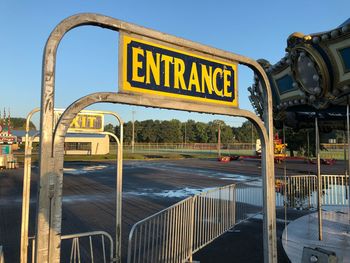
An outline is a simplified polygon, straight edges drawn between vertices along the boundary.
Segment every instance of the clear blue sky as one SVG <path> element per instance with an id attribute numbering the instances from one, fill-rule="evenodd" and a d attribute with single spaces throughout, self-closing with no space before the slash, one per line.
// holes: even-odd
<path id="1" fill-rule="evenodd" d="M 84 12 L 92 12 L 99 13 L 215 47 L 255 59 L 264 58 L 275 64 L 285 53 L 286 39 L 292 33 L 298 31 L 306 34 L 329 30 L 336 27 L 350 17 L 350 0 L 324 1 L 307 0 L 281 1 L 244 0 L 234 1 L 199 1 L 181 0 L 171 1 L 161 0 L 153 1 L 71 0 L 48 1 L 0 0 L 0 108 L 2 113 L 4 107 L 11 109 L 11 115 L 17 117 L 25 117 L 30 110 L 40 105 L 42 55 L 45 43 L 52 29 L 62 20 L 71 15 Z M 118 33 L 108 30 L 95 27 L 80 27 L 69 32 L 62 41 L 58 50 L 56 73 L 56 107 L 64 108 L 76 99 L 92 92 L 103 91 L 118 91 L 118 73 Z M 117 111 L 125 121 L 131 120 L 131 111 L 136 110 L 135 118 L 140 120 L 149 119 L 167 119 L 176 118 L 183 121 L 189 118 L 201 121 L 207 121 L 218 118 L 217 116 L 183 113 L 175 111 L 154 110 L 137 107 L 102 104 L 92 108 Z M 251 109 L 246 88 L 252 84 L 252 71 L 240 65 L 238 74 L 239 86 L 240 108 Z M 242 120 L 221 118 L 231 125 L 238 125 Z"/>

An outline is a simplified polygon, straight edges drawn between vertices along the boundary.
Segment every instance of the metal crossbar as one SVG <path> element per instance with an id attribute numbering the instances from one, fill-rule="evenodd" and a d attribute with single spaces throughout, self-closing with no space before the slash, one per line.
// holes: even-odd
<path id="1" fill-rule="evenodd" d="M 111 236 L 107 232 L 101 231 L 93 231 L 89 232 L 74 234 L 60 236 L 62 241 L 67 241 L 71 240 L 70 252 L 66 260 L 64 255 L 60 258 L 65 262 L 75 263 L 88 262 L 94 263 L 95 262 L 101 262 L 105 263 L 110 262 L 114 262 L 114 251 L 113 240 Z M 34 263 L 35 259 L 33 251 L 35 251 L 35 237 L 28 238 L 32 241 L 31 243 L 32 259 L 30 260 Z M 62 242 L 62 246 L 65 247 L 65 242 Z"/>

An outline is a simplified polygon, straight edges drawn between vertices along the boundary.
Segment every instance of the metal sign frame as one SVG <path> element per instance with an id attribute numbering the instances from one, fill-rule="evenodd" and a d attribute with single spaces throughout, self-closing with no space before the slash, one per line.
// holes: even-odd
<path id="1" fill-rule="evenodd" d="M 26 263 L 28 258 L 29 232 L 29 217 L 30 195 L 31 173 L 32 142 L 34 141 L 34 138 L 41 134 L 37 131 L 33 136 L 29 136 L 31 118 L 36 113 L 40 111 L 40 108 L 35 108 L 28 114 L 26 119 L 25 148 L 24 171 L 23 182 L 22 205 L 21 235 L 20 250 L 20 263 Z M 90 111 L 92 110 L 85 111 L 83 110 L 79 113 L 85 114 L 89 113 L 103 116 L 106 115 L 110 115 L 116 118 L 120 127 L 120 133 L 119 135 L 120 139 L 113 133 L 101 131 L 81 131 L 81 132 L 93 134 L 103 134 L 108 136 L 114 138 L 117 144 L 117 165 L 116 188 L 116 212 L 115 223 L 117 231 L 116 232 L 116 248 L 115 246 L 116 256 L 121 255 L 121 238 L 122 216 L 122 181 L 123 177 L 122 173 L 123 161 L 123 132 L 124 122 L 117 113 L 109 111 Z M 54 111 L 64 112 L 64 109 L 55 109 Z M 76 130 L 72 131 L 69 128 L 68 132 L 80 133 Z"/>
<path id="2" fill-rule="evenodd" d="M 39 188 L 36 239 L 36 262 L 60 262 L 60 244 L 62 212 L 63 157 L 64 153 L 63 144 L 65 135 L 73 118 L 83 109 L 93 104 L 105 102 L 197 112 L 231 116 L 238 116 L 247 118 L 255 125 L 262 143 L 263 210 L 263 232 L 264 262 L 277 262 L 276 230 L 274 184 L 273 137 L 272 112 L 272 99 L 271 90 L 267 76 L 262 68 L 255 60 L 245 57 L 156 31 L 139 26 L 106 16 L 95 14 L 78 14 L 63 20 L 52 32 L 46 44 L 44 53 L 41 102 L 40 167 L 40 183 Z M 250 111 L 222 106 L 215 107 L 203 103 L 178 100 L 174 103 L 168 99 L 156 98 L 147 94 L 137 94 L 105 92 L 94 93 L 81 98 L 70 105 L 62 115 L 55 128 L 53 124 L 54 113 L 55 75 L 56 54 L 59 43 L 65 34 L 72 29 L 84 25 L 97 26 L 120 32 L 126 32 L 171 44 L 188 51 L 195 51 L 210 56 L 250 67 L 261 80 L 265 96 L 262 101 L 265 105 L 264 123 L 260 118 Z M 119 64 L 120 77 L 123 69 Z"/>

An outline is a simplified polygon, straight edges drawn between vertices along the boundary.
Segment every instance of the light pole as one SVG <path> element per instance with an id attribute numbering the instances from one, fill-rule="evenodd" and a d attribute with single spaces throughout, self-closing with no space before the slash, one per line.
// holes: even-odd
<path id="1" fill-rule="evenodd" d="M 185 131 L 184 142 L 186 148 L 187 134 L 187 125 L 185 121 Z"/>
<path id="2" fill-rule="evenodd" d="M 221 155 L 221 127 L 219 122 L 218 125 L 218 147 L 217 145 L 218 149 L 218 156 L 220 159 Z"/>
<path id="3" fill-rule="evenodd" d="M 135 139 L 134 133 L 135 129 L 134 128 L 134 117 L 135 111 L 132 111 L 132 139 L 131 143 L 132 149 L 132 153 L 134 153 L 134 149 Z"/>

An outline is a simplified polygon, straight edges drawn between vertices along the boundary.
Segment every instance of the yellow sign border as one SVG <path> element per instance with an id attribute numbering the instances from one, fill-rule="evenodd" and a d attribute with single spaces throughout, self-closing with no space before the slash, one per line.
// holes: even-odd
<path id="1" fill-rule="evenodd" d="M 133 93 L 136 92 L 168 97 L 179 99 L 183 99 L 201 102 L 209 102 L 215 104 L 225 105 L 233 107 L 238 108 L 238 85 L 237 76 L 237 64 L 230 64 L 230 63 L 215 59 L 188 52 L 178 49 L 145 40 L 124 34 L 120 34 L 120 42 L 122 46 L 121 55 L 122 53 L 122 71 L 120 75 L 122 76 L 120 90 Z M 235 99 L 229 102 L 206 98 L 196 97 L 182 94 L 166 93 L 168 92 L 149 90 L 132 86 L 127 80 L 127 45 L 133 40 L 141 43 L 153 46 L 175 52 L 190 56 L 225 65 L 232 68 L 234 72 L 234 89 Z"/>

